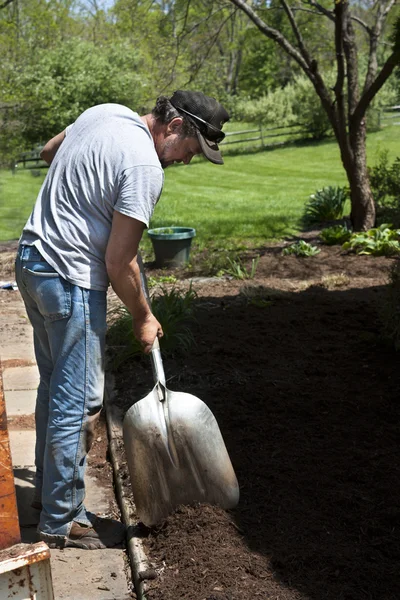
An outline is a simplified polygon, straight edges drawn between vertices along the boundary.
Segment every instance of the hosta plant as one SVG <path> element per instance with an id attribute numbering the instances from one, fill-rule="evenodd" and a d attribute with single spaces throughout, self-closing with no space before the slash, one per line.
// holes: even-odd
<path id="1" fill-rule="evenodd" d="M 400 230 L 396 229 L 392 229 L 390 224 L 383 224 L 378 227 L 370 229 L 366 232 L 356 233 L 352 234 L 349 240 L 343 244 L 343 249 L 355 252 L 360 255 L 388 256 L 392 256 L 400 253 Z"/>
<path id="2" fill-rule="evenodd" d="M 282 254 L 285 255 L 295 255 L 299 257 L 307 257 L 314 256 L 320 252 L 320 249 L 317 247 L 312 245 L 304 240 L 300 240 L 300 241 L 293 244 L 283 249 Z"/>
<path id="3" fill-rule="evenodd" d="M 350 239 L 351 235 L 351 231 L 344 225 L 335 226 L 323 229 L 320 234 L 320 237 L 323 242 L 328 245 L 340 245 L 344 243 Z"/>

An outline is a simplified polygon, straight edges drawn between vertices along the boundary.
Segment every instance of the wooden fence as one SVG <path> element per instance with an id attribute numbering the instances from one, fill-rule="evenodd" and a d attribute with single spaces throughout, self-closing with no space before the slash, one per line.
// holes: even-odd
<path id="1" fill-rule="evenodd" d="M 220 145 L 224 147 L 236 144 L 247 144 L 255 142 L 259 143 L 261 147 L 275 145 L 280 145 L 293 140 L 300 139 L 308 134 L 302 125 L 296 124 L 285 126 L 267 127 L 260 124 L 256 128 L 232 132 L 227 132 L 225 138 Z M 47 168 L 48 166 L 40 157 L 41 145 L 32 150 L 22 153 L 15 162 L 13 171 L 20 168 L 29 169 L 34 173 L 38 169 Z M 379 126 L 396 125 L 400 125 L 400 105 L 388 107 L 379 112 L 378 119 Z"/>
<path id="2" fill-rule="evenodd" d="M 380 126 L 395 125 L 400 125 L 400 105 L 388 107 L 381 111 L 380 118 Z"/>
<path id="3" fill-rule="evenodd" d="M 266 127 L 260 124 L 257 128 L 231 132 L 227 132 L 224 140 L 220 145 L 224 147 L 229 145 L 242 143 L 246 144 L 252 142 L 259 142 L 261 146 L 270 145 L 280 143 L 284 143 L 285 141 L 297 139 L 300 137 L 307 135 L 307 131 L 299 124 L 295 124 L 287 126 Z M 276 138 L 282 138 L 281 142 Z M 252 137 L 243 137 L 249 135 Z"/>

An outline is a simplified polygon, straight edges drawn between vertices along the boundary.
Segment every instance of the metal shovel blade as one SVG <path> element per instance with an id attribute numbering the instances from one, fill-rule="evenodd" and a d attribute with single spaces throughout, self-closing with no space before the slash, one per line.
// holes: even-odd
<path id="1" fill-rule="evenodd" d="M 156 525 L 164 519 L 179 505 L 203 502 L 219 505 L 224 508 L 233 508 L 239 501 L 239 489 L 235 474 L 215 417 L 205 403 L 198 398 L 188 393 L 168 391 L 162 384 L 158 383 L 150 394 L 132 406 L 125 415 L 123 427 L 125 447 L 134 500 L 139 518 L 147 526 Z M 164 395 L 165 400 L 160 401 L 160 395 Z"/>
<path id="2" fill-rule="evenodd" d="M 239 486 L 229 456 L 215 417 L 205 403 L 193 395 L 182 392 L 173 392 L 167 389 L 158 339 L 156 337 L 150 355 L 155 386 L 147 396 L 131 406 L 124 417 L 123 428 L 124 443 L 134 500 L 139 518 L 147 527 L 157 525 L 181 504 L 204 503 L 217 504 L 226 509 L 235 507 L 239 499 Z M 142 260 L 138 257 L 143 291 L 148 303 L 150 302 Z"/>

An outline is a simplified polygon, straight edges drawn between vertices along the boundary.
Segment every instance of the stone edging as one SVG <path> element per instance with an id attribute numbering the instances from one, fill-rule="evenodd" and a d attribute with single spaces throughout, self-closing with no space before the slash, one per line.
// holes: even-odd
<path id="1" fill-rule="evenodd" d="M 127 546 L 131 567 L 133 579 L 138 600 L 146 600 L 145 592 L 147 575 L 150 571 L 147 557 L 145 553 L 140 535 L 138 535 L 137 528 L 132 517 L 130 507 L 121 480 L 119 476 L 120 468 L 117 449 L 119 444 L 123 444 L 122 423 L 122 413 L 118 414 L 118 409 L 114 406 L 112 401 L 115 396 L 114 383 L 111 375 L 106 374 L 106 382 L 105 387 L 104 402 L 108 434 L 109 436 L 109 447 L 114 476 L 115 487 L 123 521 L 128 527 Z"/>

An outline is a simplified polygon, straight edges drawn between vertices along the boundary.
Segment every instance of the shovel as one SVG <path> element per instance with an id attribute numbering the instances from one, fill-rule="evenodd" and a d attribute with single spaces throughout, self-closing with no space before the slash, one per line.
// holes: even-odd
<path id="1" fill-rule="evenodd" d="M 198 503 L 216 504 L 225 509 L 236 507 L 239 499 L 239 486 L 227 450 L 216 420 L 208 406 L 198 398 L 188 393 L 167 390 L 158 338 L 156 337 L 150 355 L 155 386 L 148 395 L 131 406 L 125 416 L 123 424 L 123 436 L 134 501 L 139 519 L 148 527 L 157 525 L 180 505 Z M 141 275 L 142 288 L 149 304 L 149 296 L 142 261 L 138 256 Z"/>

